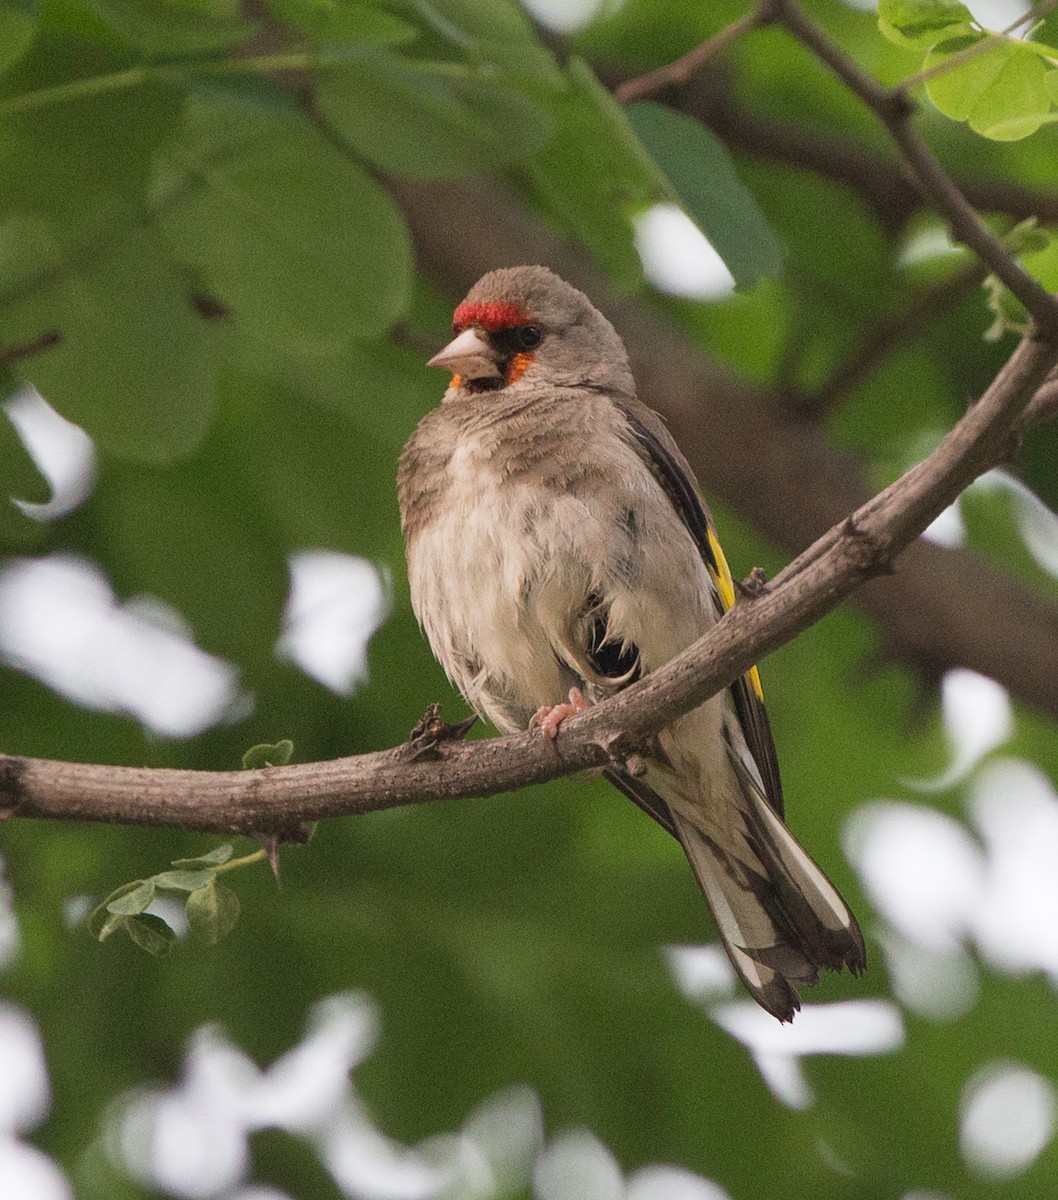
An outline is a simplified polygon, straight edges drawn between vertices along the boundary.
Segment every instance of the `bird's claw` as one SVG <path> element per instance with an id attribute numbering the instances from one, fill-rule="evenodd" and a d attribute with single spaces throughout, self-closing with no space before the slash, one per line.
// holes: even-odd
<path id="1" fill-rule="evenodd" d="M 548 740 L 554 740 L 557 736 L 561 723 L 569 717 L 587 710 L 590 706 L 578 687 L 570 688 L 568 701 L 554 706 L 544 705 L 539 708 L 529 721 L 529 729 L 539 728 Z"/>

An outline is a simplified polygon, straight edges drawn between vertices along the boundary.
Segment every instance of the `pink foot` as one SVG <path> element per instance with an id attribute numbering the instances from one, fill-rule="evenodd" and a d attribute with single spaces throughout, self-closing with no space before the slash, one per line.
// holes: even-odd
<path id="1" fill-rule="evenodd" d="M 529 729 L 540 728 L 547 740 L 554 740 L 557 736 L 561 723 L 570 716 L 587 710 L 590 706 L 578 687 L 572 687 L 569 692 L 569 701 L 555 706 L 541 706 L 529 721 Z"/>

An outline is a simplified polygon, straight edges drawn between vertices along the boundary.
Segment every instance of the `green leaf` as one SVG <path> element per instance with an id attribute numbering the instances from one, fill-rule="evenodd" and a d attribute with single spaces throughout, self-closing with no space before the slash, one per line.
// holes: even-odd
<path id="1" fill-rule="evenodd" d="M 1004 241 L 1018 255 L 1022 266 L 1049 292 L 1058 292 L 1058 238 L 1035 226 L 1035 218 L 1027 218 L 1005 236 Z M 988 306 L 994 317 L 993 323 L 983 335 L 985 341 L 996 341 L 1006 332 L 1024 335 L 1032 329 L 1032 323 L 1024 307 L 996 275 L 990 273 L 983 282 Z"/>
<path id="2" fill-rule="evenodd" d="M 164 920 L 152 914 L 142 913 L 138 915 L 125 918 L 125 928 L 129 936 L 135 944 L 153 956 L 161 958 L 170 952 L 176 939 L 176 934 Z"/>
<path id="3" fill-rule="evenodd" d="M 287 765 L 291 760 L 294 749 L 294 743 L 289 739 L 284 739 L 274 744 L 261 743 L 246 751 L 242 758 L 242 766 L 245 770 Z"/>
<path id="4" fill-rule="evenodd" d="M 1040 227 L 1036 215 L 1024 219 L 1003 235 L 1003 243 L 1011 253 L 1017 256 L 1039 253 L 1052 245 L 1053 237 L 1051 233 Z"/>
<path id="5" fill-rule="evenodd" d="M 221 865 L 230 860 L 234 852 L 234 847 L 229 843 L 224 843 L 205 854 L 192 858 L 173 860 L 171 865 L 176 868 L 192 870 L 217 866 Z"/>
<path id="6" fill-rule="evenodd" d="M 155 898 L 155 886 L 152 879 L 138 881 L 132 885 L 125 885 L 104 902 L 106 911 L 114 915 L 130 916 L 142 913 Z"/>
<path id="7" fill-rule="evenodd" d="M 214 881 L 192 892 L 185 903 L 191 933 L 211 945 L 217 944 L 231 931 L 238 919 L 240 908 L 238 897 L 227 887 Z"/>
<path id="8" fill-rule="evenodd" d="M 346 69 L 329 71 L 318 85 L 316 95 L 321 111 L 353 149 L 380 168 L 410 178 L 455 177 L 500 166 L 527 155 L 547 141 L 553 126 L 546 111 L 509 82 L 509 74 L 486 65 L 476 70 L 454 63 L 418 63 L 381 49 L 356 53 Z"/>
<path id="9" fill-rule="evenodd" d="M 880 0 L 878 7 L 879 27 L 884 36 L 896 44 L 908 48 L 927 48 L 941 41 L 973 32 L 976 27 L 971 13 L 963 4 L 946 0 Z"/>
<path id="10" fill-rule="evenodd" d="M 145 461 L 167 461 L 189 452 L 201 440 L 213 412 L 213 373 L 202 323 L 192 312 L 182 287 L 154 233 L 123 217 L 120 235 L 103 242 L 93 255 L 76 255 L 57 265 L 53 248 L 42 246 L 37 263 L 20 262 L 20 279 L 13 279 L 0 262 L 0 305 L 8 337 L 14 342 L 29 341 L 48 330 L 58 329 L 61 340 L 56 346 L 19 364 L 22 372 L 65 417 L 83 426 L 103 449 L 117 455 Z"/>
<path id="11" fill-rule="evenodd" d="M 1049 81 L 1052 69 L 1025 43 L 1007 39 L 975 57 L 927 81 L 925 89 L 938 110 L 955 120 L 967 121 L 975 132 L 995 140 L 1018 140 L 1036 131 L 1045 120 L 1052 103 Z M 944 64 L 955 54 L 973 44 L 973 40 L 961 39 L 937 47 L 926 56 L 925 69 Z"/>
<path id="12" fill-rule="evenodd" d="M 156 887 L 166 890 L 191 892 L 208 884 L 215 878 L 215 870 L 208 868 L 202 869 L 183 869 L 171 870 L 159 873 L 151 878 Z"/>
<path id="13" fill-rule="evenodd" d="M 0 122 L 0 214 L 23 214 L 50 220 L 52 235 L 64 253 L 103 257 L 109 241 L 121 238 L 143 213 L 153 154 L 162 138 L 168 136 L 184 100 L 178 89 L 145 84 L 131 90 L 93 91 L 93 80 L 103 80 L 129 65 L 127 58 L 101 48 L 99 31 L 93 31 L 93 42 L 57 38 L 49 33 L 46 26 L 24 58 L 4 77 L 5 93 L 23 94 L 65 86 L 86 89 L 86 95 L 16 114 Z"/>
<path id="14" fill-rule="evenodd" d="M 0 8 L 0 72 L 4 71 L 16 63 L 26 52 L 32 43 L 36 33 L 36 21 L 27 13 L 6 8 Z"/>
<path id="15" fill-rule="evenodd" d="M 260 24 L 222 13 L 216 15 L 208 4 L 182 3 L 178 0 L 88 0 L 92 8 L 130 47 L 152 54 L 181 54 L 217 50 L 247 39 L 260 28 Z"/>
<path id="16" fill-rule="evenodd" d="M 111 892 L 104 900 L 93 909 L 86 920 L 86 926 L 89 932 L 100 941 L 105 940 L 122 923 L 123 914 L 112 911 L 109 906 L 121 898 L 135 893 L 149 881 L 136 880 L 127 883 Z M 133 912 L 143 911 L 138 907 L 134 907 Z M 151 902 L 149 898 L 144 907 Z"/>
<path id="17" fill-rule="evenodd" d="M 783 250 L 751 193 L 742 185 L 721 142 L 701 123 L 673 109 L 651 102 L 629 105 L 628 120 L 671 184 L 676 199 L 708 238 L 741 288 L 749 289 L 760 277 L 775 275 L 781 270 Z"/>
<path id="18" fill-rule="evenodd" d="M 262 116 L 238 104 L 191 102 L 184 128 L 164 152 L 165 173 L 161 185 L 164 235 L 178 258 L 195 268 L 207 289 L 260 337 L 294 347 L 322 350 L 339 346 L 355 336 L 375 336 L 389 327 L 408 302 L 411 272 L 411 246 L 401 215 L 387 193 L 361 168 L 327 142 L 300 117 Z"/>
<path id="19" fill-rule="evenodd" d="M 384 11 L 350 0 L 268 0 L 268 7 L 283 22 L 308 34 L 318 42 L 353 44 L 371 43 L 380 44 L 398 44 L 415 39 L 419 32 L 414 26 Z"/>
<path id="20" fill-rule="evenodd" d="M 93 924 L 92 929 L 98 941 L 102 943 L 118 930 L 125 928 L 130 918 L 122 914 L 108 914 L 104 908 L 101 917 Z"/>

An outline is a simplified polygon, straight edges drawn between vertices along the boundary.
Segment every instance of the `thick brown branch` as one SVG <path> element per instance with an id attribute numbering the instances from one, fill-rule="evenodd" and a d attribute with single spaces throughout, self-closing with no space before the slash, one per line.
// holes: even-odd
<path id="1" fill-rule="evenodd" d="M 778 577 L 773 585 L 741 600 L 705 637 L 662 668 L 610 700 L 566 722 L 556 743 L 530 733 L 472 743 L 438 742 L 427 757 L 408 746 L 356 758 L 252 772 L 200 772 L 85 765 L 0 756 L 0 810 L 16 816 L 170 825 L 215 831 L 267 831 L 300 822 L 434 800 L 497 793 L 625 758 L 660 728 L 709 697 L 756 661 L 814 623 L 890 562 L 974 477 L 995 463 L 1003 453 L 1021 413 L 1058 358 L 1056 346 L 1026 338 L 988 390 L 929 457 L 831 531 Z"/>

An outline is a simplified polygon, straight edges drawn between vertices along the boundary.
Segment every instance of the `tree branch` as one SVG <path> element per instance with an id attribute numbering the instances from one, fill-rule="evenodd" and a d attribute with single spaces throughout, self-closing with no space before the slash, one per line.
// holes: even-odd
<path id="1" fill-rule="evenodd" d="M 623 104 L 648 98 L 668 87 L 686 82 L 711 59 L 744 34 L 772 21 L 774 17 L 774 6 L 770 0 L 761 0 L 756 9 L 735 21 L 676 60 L 636 78 L 623 82 L 614 89 L 615 98 Z"/>
<path id="2" fill-rule="evenodd" d="M 282 831 L 301 822 L 436 800 L 492 794 L 544 781 L 585 768 L 623 763 L 659 729 L 706 700 L 762 658 L 813 624 L 876 573 L 887 570 L 892 559 L 978 475 L 1002 459 L 1021 414 L 1058 359 L 1058 346 L 1026 337 L 987 391 L 928 457 L 821 538 L 767 586 L 740 600 L 710 632 L 659 670 L 583 714 L 569 719 L 555 743 L 529 733 L 471 743 L 438 742 L 423 748 L 414 742 L 388 751 L 319 763 L 255 771 L 205 772 L 73 764 L 0 755 L 0 810 L 10 816 L 174 826 L 219 832 Z"/>

